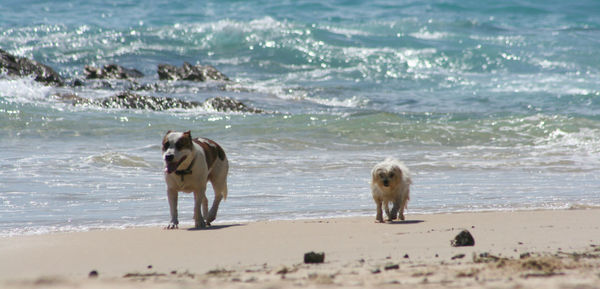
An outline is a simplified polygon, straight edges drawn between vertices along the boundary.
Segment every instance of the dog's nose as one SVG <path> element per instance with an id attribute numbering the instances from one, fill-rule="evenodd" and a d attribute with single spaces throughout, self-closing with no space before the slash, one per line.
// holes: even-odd
<path id="1" fill-rule="evenodd" d="M 387 187 L 389 186 L 389 181 L 388 180 L 384 180 L 383 184 L 386 188 Z"/>
<path id="2" fill-rule="evenodd" d="M 174 159 L 174 155 L 170 154 L 169 155 L 165 155 L 165 161 L 173 161 Z"/>

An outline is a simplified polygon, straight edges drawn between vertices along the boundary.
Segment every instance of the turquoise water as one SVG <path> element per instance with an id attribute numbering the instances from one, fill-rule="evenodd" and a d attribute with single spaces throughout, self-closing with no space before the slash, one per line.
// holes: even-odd
<path id="1" fill-rule="evenodd" d="M 600 57 L 600 3 L 584 0 L 574 4 L 557 1 L 366 1 L 304 1 L 273 3 L 269 1 L 127 1 L 3 1 L 0 5 L 0 48 L 15 55 L 31 58 L 50 66 L 68 80 L 84 77 L 83 66 L 113 63 L 140 70 L 146 75 L 137 82 L 157 87 L 135 93 L 200 101 L 216 96 L 229 96 L 254 107 L 277 113 L 260 115 L 215 112 L 209 109 L 154 111 L 72 106 L 51 97 L 56 93 L 71 93 L 90 98 L 109 97 L 127 88 L 121 81 L 82 87 L 46 87 L 27 78 L 0 76 L 0 235 L 40 233 L 114 227 L 164 225 L 169 220 L 160 151 L 161 138 L 167 130 L 191 130 L 193 135 L 216 139 L 225 149 L 231 162 L 229 199 L 222 205 L 217 222 L 374 215 L 374 206 L 369 193 L 370 167 L 390 155 L 403 160 L 413 172 L 412 196 L 407 215 L 443 212 L 586 207 L 600 206 Z M 229 83 L 216 82 L 202 83 L 158 81 L 156 65 L 166 63 L 180 66 L 183 62 L 213 65 L 232 79 Z M 181 222 L 192 225 L 191 196 L 180 198 Z"/>

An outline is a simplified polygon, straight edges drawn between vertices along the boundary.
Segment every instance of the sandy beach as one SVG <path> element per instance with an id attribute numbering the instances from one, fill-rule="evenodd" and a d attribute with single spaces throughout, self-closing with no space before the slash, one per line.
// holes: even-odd
<path id="1" fill-rule="evenodd" d="M 377 225 L 372 217 L 220 224 L 205 230 L 146 228 L 137 228 L 10 237 L 0 238 L 0 286 L 6 288 L 139 288 L 142 284 L 146 288 L 293 288 L 298 287 L 321 288 L 340 287 L 375 288 L 600 288 L 600 209 L 577 209 L 570 210 L 464 213 L 424 215 L 407 215 L 407 221 Z M 475 246 L 453 247 L 450 242 L 463 229 L 470 231 L 475 241 Z M 325 253 L 325 262 L 321 264 L 304 264 L 303 255 L 311 251 Z M 98 276 L 89 276 L 93 270 Z"/>

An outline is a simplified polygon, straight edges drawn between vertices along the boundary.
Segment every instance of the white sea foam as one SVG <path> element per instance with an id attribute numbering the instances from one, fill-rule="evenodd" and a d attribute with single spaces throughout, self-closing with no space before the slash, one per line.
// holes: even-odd
<path id="1" fill-rule="evenodd" d="M 147 162 L 141 157 L 130 155 L 124 153 L 112 152 L 106 152 L 99 155 L 90 156 L 86 158 L 87 163 L 95 164 L 115 166 L 125 167 L 142 168 L 150 168 L 154 166 Z"/>
<path id="2" fill-rule="evenodd" d="M 335 97 L 330 99 L 324 99 L 316 97 L 309 97 L 305 99 L 320 104 L 328 106 L 337 107 L 355 108 L 363 106 L 367 104 L 368 100 L 362 98 L 357 96 L 352 97 L 347 99 L 340 99 Z"/>
<path id="3" fill-rule="evenodd" d="M 354 36 L 368 36 L 372 35 L 372 33 L 362 30 L 342 27 L 330 26 L 325 26 L 324 29 L 325 29 L 332 32 L 333 33 L 343 35 L 348 38 L 350 38 Z"/>
<path id="4" fill-rule="evenodd" d="M 412 33 L 410 33 L 410 35 L 416 38 L 428 40 L 437 40 L 450 37 L 451 35 L 450 33 L 444 32 L 431 32 L 427 30 L 423 29 L 418 32 Z"/>
<path id="5" fill-rule="evenodd" d="M 46 99 L 53 90 L 53 88 L 48 86 L 43 85 L 35 81 L 32 77 L 14 78 L 0 78 L 0 96 L 10 101 L 20 103 L 37 103 Z"/>

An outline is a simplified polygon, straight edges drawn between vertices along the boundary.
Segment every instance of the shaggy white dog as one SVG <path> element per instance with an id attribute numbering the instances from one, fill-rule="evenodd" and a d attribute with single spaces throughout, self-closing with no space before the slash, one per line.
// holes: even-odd
<path id="1" fill-rule="evenodd" d="M 410 186 L 412 182 L 409 169 L 401 162 L 392 158 L 387 158 L 374 166 L 371 173 L 372 177 L 371 187 L 372 191 L 372 195 L 377 207 L 376 221 L 383 223 L 382 206 L 383 206 L 389 221 L 395 220 L 399 215 L 400 220 L 404 220 L 404 209 L 406 208 L 409 198 Z M 394 205 L 390 213 L 389 206 L 390 201 Z"/>

